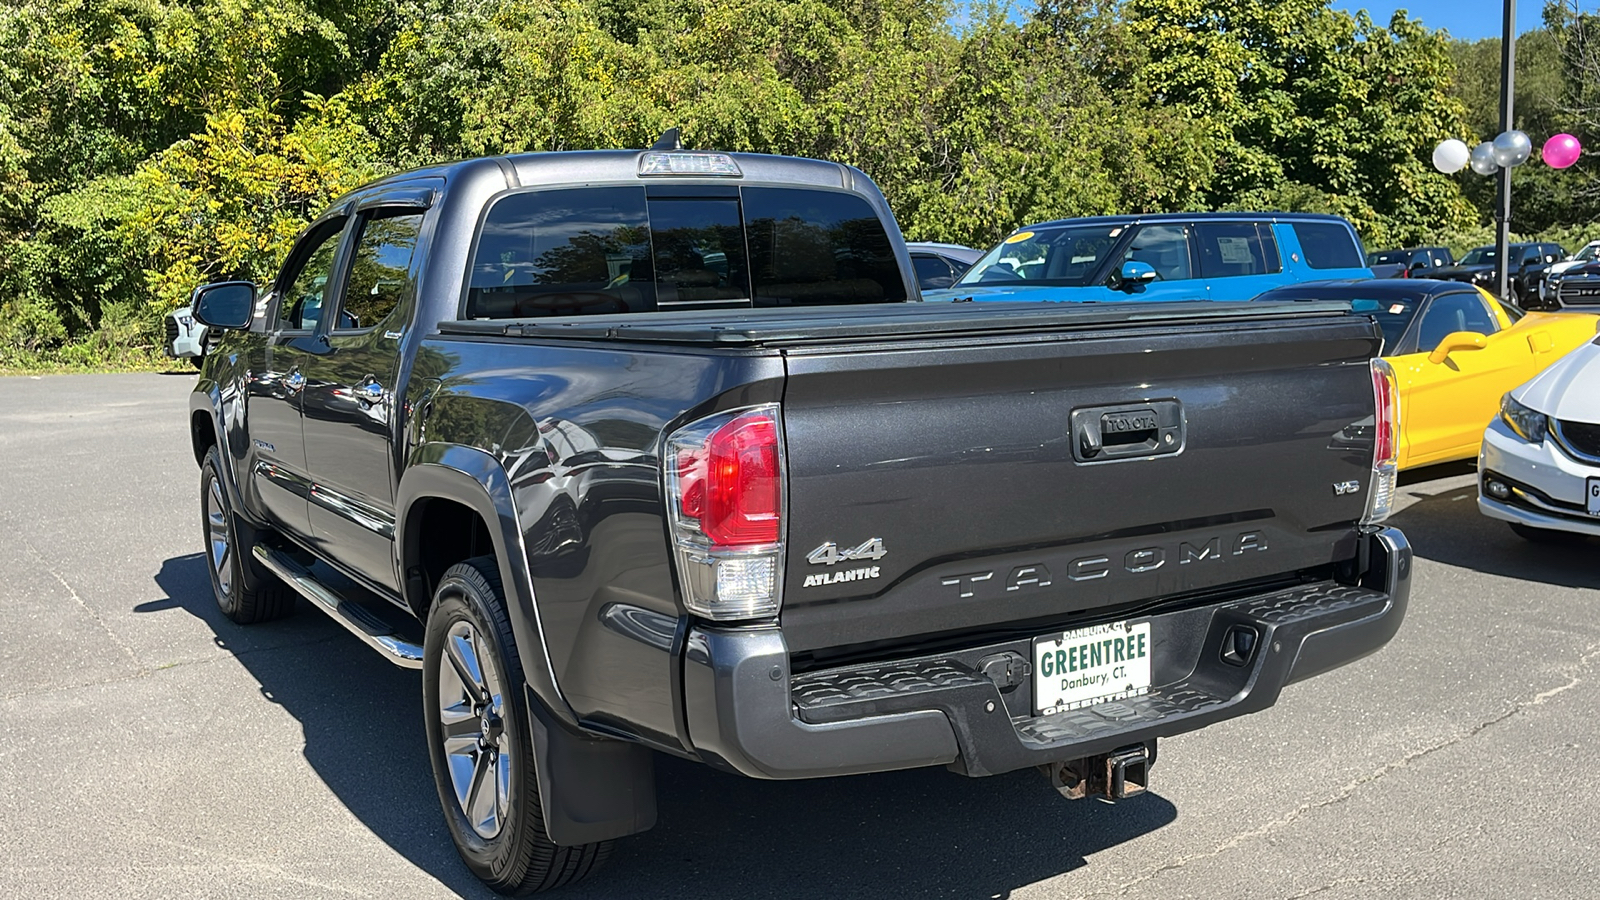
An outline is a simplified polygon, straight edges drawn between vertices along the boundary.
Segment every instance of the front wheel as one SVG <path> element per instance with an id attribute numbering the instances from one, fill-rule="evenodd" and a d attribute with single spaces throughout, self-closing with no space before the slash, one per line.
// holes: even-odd
<path id="1" fill-rule="evenodd" d="M 296 594 L 272 573 L 259 565 L 253 556 L 257 533 L 233 511 L 223 479 L 221 457 L 218 448 L 212 445 L 204 458 L 200 485 L 202 521 L 210 580 L 218 607 L 229 619 L 239 624 L 253 624 L 283 617 L 292 612 L 296 602 Z"/>
<path id="2" fill-rule="evenodd" d="M 451 567 L 441 579 L 427 622 L 424 652 L 424 704 L 426 730 L 436 785 L 452 839 L 465 864 L 490 888 L 502 894 L 523 895 L 574 883 L 598 869 L 610 852 L 611 841 L 571 847 L 557 846 L 546 836 L 536 774 L 529 715 L 522 687 L 525 680 L 509 622 L 498 569 L 492 557 L 477 557 Z"/>

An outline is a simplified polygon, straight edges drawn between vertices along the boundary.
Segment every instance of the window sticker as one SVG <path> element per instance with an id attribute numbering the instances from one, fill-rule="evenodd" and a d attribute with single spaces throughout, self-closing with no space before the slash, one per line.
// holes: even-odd
<path id="1" fill-rule="evenodd" d="M 1235 265 L 1239 264 L 1248 265 L 1253 263 L 1253 256 L 1251 252 L 1249 239 L 1242 237 L 1217 237 L 1217 243 L 1221 260 L 1225 264 Z"/>
<path id="2" fill-rule="evenodd" d="M 1028 239 L 1034 236 L 1034 232 L 1030 231 L 1023 231 L 1006 238 L 1005 243 L 1010 244 L 1017 243 Z"/>
<path id="3" fill-rule="evenodd" d="M 1402 314 L 1406 311 L 1406 307 L 1402 304 L 1392 304 L 1389 309 L 1389 314 L 1396 315 Z"/>

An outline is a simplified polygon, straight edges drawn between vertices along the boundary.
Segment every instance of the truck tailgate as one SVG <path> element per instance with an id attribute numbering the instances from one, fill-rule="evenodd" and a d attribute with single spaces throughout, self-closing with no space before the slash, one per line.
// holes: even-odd
<path id="1" fill-rule="evenodd" d="M 814 657 L 919 644 L 919 638 L 1091 620 L 1144 604 L 1279 577 L 1352 558 L 1371 473 L 1373 396 L 1369 361 L 1379 348 L 1375 326 L 1366 318 L 1339 314 L 1262 316 L 1258 307 L 1248 319 L 1199 322 L 1181 315 L 1081 328 L 958 337 L 909 335 L 844 346 L 797 342 L 783 348 L 787 371 L 783 407 L 789 486 L 782 628 L 791 651 Z"/>

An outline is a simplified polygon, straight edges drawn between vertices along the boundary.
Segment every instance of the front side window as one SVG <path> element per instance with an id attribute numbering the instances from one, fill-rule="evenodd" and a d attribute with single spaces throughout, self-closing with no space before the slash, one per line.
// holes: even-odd
<path id="1" fill-rule="evenodd" d="M 339 328 L 363 328 L 375 326 L 387 319 L 412 288 L 411 266 L 424 215 L 421 210 L 377 210 L 364 219 L 352 260 L 339 323 Z"/>
<path id="2" fill-rule="evenodd" d="M 988 252 L 959 278 L 958 285 L 1042 285 L 1076 287 L 1087 286 L 1126 228 L 1120 225 L 1071 225 L 1028 229 L 1016 233 Z"/>
<path id="3" fill-rule="evenodd" d="M 325 223 L 306 238 L 291 257 L 290 269 L 281 282 L 284 286 L 279 297 L 279 320 L 283 328 L 291 330 L 311 330 L 317 326 L 329 286 L 345 220 L 340 219 Z"/>
<path id="4" fill-rule="evenodd" d="M 800 189 L 743 187 L 742 193 L 750 261 L 753 306 L 818 305 L 905 301 L 907 293 L 894 249 L 876 212 L 864 198 L 848 193 Z"/>
<path id="5" fill-rule="evenodd" d="M 1188 227 L 1183 225 L 1149 225 L 1141 228 L 1135 235 L 1124 255 L 1124 261 L 1139 261 L 1147 263 L 1153 267 L 1161 281 L 1187 280 L 1193 277 L 1193 267 L 1191 258 Z"/>
<path id="6" fill-rule="evenodd" d="M 1498 322 L 1476 293 L 1455 293 L 1435 297 L 1424 312 L 1419 327 L 1417 353 L 1431 353 L 1444 337 L 1455 332 L 1473 332 L 1486 335 L 1493 334 L 1499 330 Z"/>
<path id="7" fill-rule="evenodd" d="M 1306 263 L 1311 269 L 1322 269 L 1362 268 L 1363 255 L 1350 229 L 1342 224 L 1331 222 L 1293 222 L 1292 228 L 1299 243 Z"/>
<path id="8" fill-rule="evenodd" d="M 1267 274 L 1276 270 L 1276 264 L 1269 265 L 1269 255 L 1265 249 L 1261 231 L 1255 223 L 1199 223 L 1194 227 L 1199 249 L 1200 278 L 1211 278 Z"/>

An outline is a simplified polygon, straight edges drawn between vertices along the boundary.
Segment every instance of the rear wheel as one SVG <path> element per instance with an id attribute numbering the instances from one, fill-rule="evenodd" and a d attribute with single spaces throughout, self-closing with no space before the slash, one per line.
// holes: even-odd
<path id="1" fill-rule="evenodd" d="M 1511 530 L 1520 537 L 1531 542 L 1558 545 L 1569 545 L 1580 544 L 1585 541 L 1585 536 L 1577 533 L 1534 527 L 1518 523 L 1509 523 Z"/>
<path id="2" fill-rule="evenodd" d="M 451 567 L 441 579 L 427 622 L 424 656 L 424 705 L 428 743 L 437 787 L 450 835 L 461 857 L 476 876 L 498 893 L 524 895 L 576 882 L 599 868 L 609 854 L 612 841 L 563 848 L 550 841 L 545 832 L 521 665 L 508 619 L 498 568 L 493 557 L 477 557 Z"/>
<path id="3" fill-rule="evenodd" d="M 217 605 L 230 620 L 240 624 L 252 624 L 282 617 L 293 611 L 296 600 L 294 592 L 273 574 L 259 565 L 253 555 L 257 532 L 233 511 L 222 478 L 222 467 L 219 450 L 214 446 L 208 450 L 202 465 L 201 489 L 201 508 L 209 575 Z"/>

